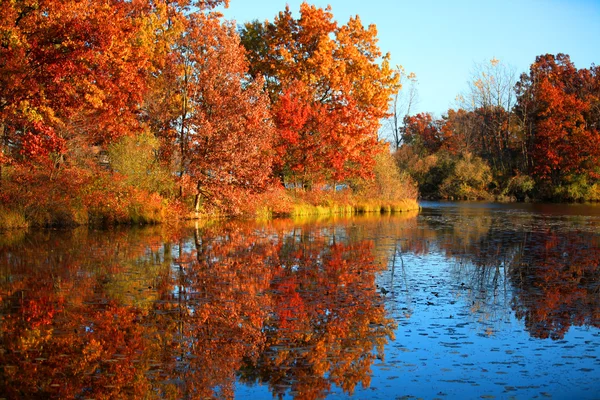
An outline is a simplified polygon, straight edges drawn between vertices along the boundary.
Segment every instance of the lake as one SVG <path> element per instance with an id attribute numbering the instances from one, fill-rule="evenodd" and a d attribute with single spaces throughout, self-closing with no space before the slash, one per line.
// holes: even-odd
<path id="1" fill-rule="evenodd" d="M 265 222 L 229 221 L 197 223 L 183 229 L 166 226 L 104 230 L 81 228 L 67 231 L 9 232 L 0 235 L 0 398 L 342 398 L 376 399 L 429 398 L 600 398 L 600 206 L 582 205 L 509 204 L 423 202 L 421 211 L 394 215 L 371 215 L 297 221 L 281 219 Z"/>

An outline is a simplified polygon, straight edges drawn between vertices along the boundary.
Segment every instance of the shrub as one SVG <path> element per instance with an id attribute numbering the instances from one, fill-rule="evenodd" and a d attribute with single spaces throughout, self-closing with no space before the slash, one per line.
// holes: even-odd
<path id="1" fill-rule="evenodd" d="M 440 194 L 444 197 L 454 199 L 468 199 L 472 200 L 479 199 L 490 199 L 491 195 L 487 191 L 487 186 L 491 183 L 492 179 L 491 169 L 487 163 L 479 157 L 473 156 L 469 153 L 465 153 L 455 164 L 448 176 L 444 180 L 440 186 Z"/>
<path id="2" fill-rule="evenodd" d="M 530 176 L 526 175 L 519 175 L 521 174 L 515 176 L 510 179 L 505 190 L 505 194 L 510 196 L 514 196 L 518 201 L 524 201 L 527 197 L 531 197 L 533 190 L 535 186 L 535 181 Z"/>
<path id="3" fill-rule="evenodd" d="M 128 182 L 128 178 L 117 173 L 105 173 L 99 175 L 83 192 L 81 200 L 89 215 L 89 223 L 107 225 L 105 224 L 154 223 L 162 222 L 168 213 L 169 203 L 158 194 L 132 186 Z"/>
<path id="4" fill-rule="evenodd" d="M 108 152 L 110 163 L 112 170 L 124 176 L 126 184 L 151 192 L 155 192 L 167 197 L 173 197 L 175 190 L 174 180 L 168 169 L 160 165 L 157 159 L 156 154 L 159 148 L 159 141 L 149 131 L 137 136 L 127 136 L 112 144 L 108 147 Z"/>
<path id="5" fill-rule="evenodd" d="M 387 151 L 383 151 L 375 157 L 374 176 L 374 180 L 361 180 L 355 184 L 357 195 L 364 199 L 373 200 L 377 203 L 386 203 L 410 199 L 416 199 L 418 195 L 417 185 L 408 172 L 401 171 L 393 155 Z"/>
<path id="6" fill-rule="evenodd" d="M 0 205 L 0 229 L 6 229 L 25 228 L 29 226 L 29 224 L 26 219 L 25 215 L 23 211 L 17 208 L 7 208 Z"/>
<path id="7" fill-rule="evenodd" d="M 571 202 L 580 201 L 598 201 L 599 197 L 598 183 L 590 184 L 587 178 L 585 175 L 572 176 L 570 180 L 561 185 L 552 188 L 550 200 Z"/>
<path id="8" fill-rule="evenodd" d="M 37 226 L 77 225 L 86 222 L 87 217 L 78 198 L 81 188 L 85 186 L 90 179 L 89 172 L 76 167 L 47 168 L 22 165 L 13 167 L 2 182 L 4 195 L 2 201 L 4 208 L 12 211 L 13 215 L 17 213 L 22 214 L 28 225 Z"/>

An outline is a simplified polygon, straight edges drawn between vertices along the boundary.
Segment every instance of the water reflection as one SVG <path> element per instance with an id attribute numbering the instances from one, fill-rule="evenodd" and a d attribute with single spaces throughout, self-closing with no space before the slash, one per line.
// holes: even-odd
<path id="1" fill-rule="evenodd" d="M 533 205 L 529 207 L 544 213 L 526 212 L 521 204 L 515 208 L 505 206 L 501 209 L 480 207 L 456 207 L 453 212 L 439 208 L 434 208 L 422 216 L 431 242 L 436 243 L 436 251 L 440 251 L 449 259 L 454 260 L 455 279 L 472 291 L 474 309 L 486 308 L 496 311 L 503 308 L 498 306 L 499 295 L 505 303 L 508 294 L 517 317 L 524 320 L 526 328 L 533 337 L 543 338 L 562 339 L 571 325 L 600 327 L 600 207 L 587 207 L 589 215 L 575 215 L 573 209 L 582 211 L 581 207 L 567 207 L 568 213 L 559 214 L 560 206 L 546 205 Z"/>
<path id="2" fill-rule="evenodd" d="M 518 389 L 525 398 L 541 394 L 546 386 L 560 394 L 557 382 L 534 371 L 556 359 L 577 357 L 579 370 L 569 378 L 596 389 L 600 382 L 589 375 L 600 370 L 598 347 L 600 335 L 600 214 L 568 212 L 561 214 L 551 207 L 542 212 L 522 207 L 429 204 L 418 214 L 348 218 L 307 222 L 278 220 L 267 223 L 229 222 L 202 224 L 183 229 L 153 228 L 138 230 L 46 232 L 5 234 L 0 239 L 0 391 L 6 398 L 229 398 L 239 395 L 307 399 L 356 395 L 360 398 L 412 394 L 427 397 L 465 395 L 464 387 L 485 387 L 487 393 L 506 397 Z M 576 340 L 567 336 L 572 327 L 592 329 L 592 337 L 579 333 Z M 562 345 L 549 359 L 538 355 L 556 341 Z M 554 362 L 557 378 L 572 368 L 568 363 Z M 513 364 L 522 370 L 510 374 L 510 383 L 499 378 Z M 491 357 L 505 347 L 504 357 Z M 480 374 L 494 371 L 494 378 Z"/>
<path id="3" fill-rule="evenodd" d="M 523 318 L 526 326 L 531 335 L 542 338 L 562 339 L 571 325 L 600 327 L 600 241 L 598 236 L 578 231 L 557 232 L 551 231 L 545 233 L 537 232 L 524 236 L 520 249 L 518 268 L 511 268 L 511 275 L 515 290 L 513 305 L 518 318 Z"/>
<path id="4" fill-rule="evenodd" d="M 2 339 L 0 392 L 11 398 L 32 397 L 92 397 L 233 398 L 236 381 L 267 383 L 274 394 L 292 393 L 299 398 L 323 398 L 333 384 L 351 394 L 356 385 L 368 386 L 373 359 L 383 358 L 383 346 L 393 334 L 394 321 L 386 317 L 382 299 L 375 287 L 375 275 L 387 266 L 375 261 L 373 241 L 351 239 L 347 223 L 321 229 L 318 225 L 300 225 L 279 221 L 274 225 L 227 223 L 199 228 L 175 238 L 159 231 L 96 233 L 79 230 L 71 233 L 27 236 L 20 244 L 4 246 L 0 263 L 1 285 Z"/>

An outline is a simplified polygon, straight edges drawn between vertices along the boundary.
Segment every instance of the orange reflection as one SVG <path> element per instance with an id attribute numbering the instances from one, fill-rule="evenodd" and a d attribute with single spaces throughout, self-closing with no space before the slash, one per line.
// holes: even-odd
<path id="1" fill-rule="evenodd" d="M 517 290 L 513 302 L 518 317 L 524 319 L 526 327 L 532 336 L 543 338 L 561 339 L 572 325 L 580 326 L 584 325 L 600 327 L 600 297 L 598 291 L 598 282 L 600 282 L 600 241 L 597 237 L 580 232 L 572 231 L 559 233 L 547 232 L 531 236 L 527 242 L 527 249 L 518 268 L 513 269 L 512 278 Z"/>
<path id="2" fill-rule="evenodd" d="M 274 224 L 227 223 L 184 232 L 74 232 L 63 235 L 29 236 L 20 244 L 5 244 L 0 257 L 0 308 L 2 329 L 0 333 L 0 392 L 11 398 L 118 398 L 233 398 L 236 380 L 268 382 L 274 395 L 287 392 L 299 398 L 322 398 L 334 383 L 350 393 L 358 383 L 367 387 L 375 351 L 382 358 L 383 347 L 394 330 L 393 321 L 386 317 L 382 299 L 375 288 L 375 274 L 387 265 L 376 262 L 373 243 L 351 235 L 350 222 L 336 224 L 334 228 L 316 222 L 303 225 L 279 221 Z"/>

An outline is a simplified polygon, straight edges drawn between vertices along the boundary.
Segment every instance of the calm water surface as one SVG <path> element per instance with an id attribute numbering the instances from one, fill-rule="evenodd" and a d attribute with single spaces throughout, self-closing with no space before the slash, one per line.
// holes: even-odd
<path id="1" fill-rule="evenodd" d="M 600 391 L 600 206 L 508 205 L 477 203 L 423 203 L 421 212 L 390 216 L 369 216 L 309 221 L 276 220 L 268 223 L 228 222 L 199 225 L 183 229 L 156 228 L 97 231 L 86 230 L 0 234 L 0 398 L 324 398 L 557 398 L 599 399 Z"/>

